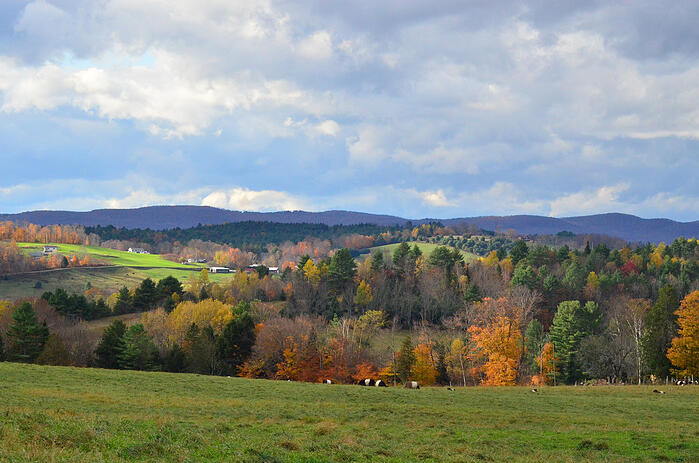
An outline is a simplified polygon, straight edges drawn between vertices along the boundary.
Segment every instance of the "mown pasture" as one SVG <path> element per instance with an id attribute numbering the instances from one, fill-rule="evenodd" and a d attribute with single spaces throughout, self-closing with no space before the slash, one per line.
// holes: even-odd
<path id="1" fill-rule="evenodd" d="M 577 461 L 582 462 L 693 461 L 699 460 L 699 387 L 662 386 L 666 394 L 652 393 L 653 386 L 581 387 L 545 387 L 534 393 L 527 387 L 491 388 L 424 388 L 419 390 L 314 384 L 191 375 L 40 366 L 0 363 L 0 461 L 110 462 L 131 461 L 342 462 L 395 462 L 418 461 L 472 462 Z"/>
<path id="2" fill-rule="evenodd" d="M 431 253 L 438 247 L 444 246 L 444 245 L 417 241 L 408 243 L 411 247 L 417 245 L 420 249 L 425 257 L 428 258 Z M 377 250 L 385 251 L 392 255 L 400 244 L 401 243 L 394 243 L 392 244 L 377 246 L 367 249 L 362 255 L 362 257 L 369 257 Z M 464 257 L 464 261 L 468 263 L 477 260 L 478 256 L 469 252 L 458 249 Z M 445 246 L 452 249 L 457 249 L 451 246 Z"/>

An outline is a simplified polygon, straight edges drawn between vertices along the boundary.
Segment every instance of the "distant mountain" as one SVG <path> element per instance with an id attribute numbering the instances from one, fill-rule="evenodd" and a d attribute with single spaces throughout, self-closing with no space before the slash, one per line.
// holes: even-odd
<path id="1" fill-rule="evenodd" d="M 263 221 L 281 223 L 321 223 L 329 225 L 353 225 L 367 223 L 381 225 L 403 225 L 410 220 L 395 216 L 336 210 L 323 212 L 285 211 L 264 213 L 234 211 L 204 206 L 153 206 L 133 209 L 102 209 L 85 212 L 57 211 L 34 211 L 15 214 L 0 214 L 0 220 L 35 223 L 39 225 L 68 224 L 89 226 L 102 225 L 112 225 L 116 227 L 152 229 L 186 228 L 198 225 L 230 223 L 249 221 Z M 416 219 L 411 221 L 416 224 L 432 221 L 439 221 L 446 225 L 473 224 L 487 230 L 504 230 L 512 229 L 521 234 L 554 234 L 564 230 L 578 234 L 593 233 L 615 236 L 630 241 L 669 242 L 680 236 L 699 237 L 699 221 L 679 222 L 667 219 L 645 219 L 626 214 L 610 213 L 586 216 L 558 218 L 529 215 L 467 217 L 446 219 Z"/>

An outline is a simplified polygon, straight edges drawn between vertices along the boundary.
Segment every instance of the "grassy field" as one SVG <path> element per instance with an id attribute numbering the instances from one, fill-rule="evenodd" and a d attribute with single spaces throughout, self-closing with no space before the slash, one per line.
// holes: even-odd
<path id="1" fill-rule="evenodd" d="M 197 274 L 207 264 L 187 265 L 169 261 L 157 255 L 138 254 L 97 247 L 57 244 L 60 253 L 69 256 L 75 253 L 81 256 L 88 254 L 97 261 L 113 267 L 98 268 L 68 268 L 36 273 L 9 276 L 0 278 L 0 299 L 14 299 L 24 297 L 39 297 L 46 291 L 52 291 L 59 287 L 77 293 L 84 291 L 88 282 L 106 293 L 115 292 L 125 285 L 129 287 L 137 286 L 144 279 L 148 277 L 157 280 L 170 276 L 174 276 L 184 282 L 193 275 Z M 39 251 L 43 248 L 43 244 L 29 243 L 17 243 L 28 252 Z M 230 278 L 231 274 L 209 274 L 209 281 L 221 282 Z M 40 287 L 36 288 L 37 282 L 41 283 Z"/>
<path id="2" fill-rule="evenodd" d="M 429 256 L 437 247 L 444 246 L 438 244 L 422 242 L 408 242 L 412 248 L 416 243 L 425 256 Z M 385 245 L 369 248 L 369 252 L 361 255 L 365 257 L 370 255 L 377 250 L 381 250 L 388 251 L 391 255 L 400 244 L 401 243 L 395 243 L 393 244 Z M 473 262 L 479 257 L 474 254 L 461 250 L 459 250 L 464 257 L 465 262 Z M 455 249 L 453 246 L 445 246 L 451 249 Z"/>
<path id="3" fill-rule="evenodd" d="M 177 374 L 113 371 L 0 363 L 0 461 L 110 462 L 135 461 L 335 462 L 482 461 L 620 462 L 657 461 L 696 462 L 699 458 L 699 388 L 665 387 L 667 395 L 654 394 L 651 387 L 574 387 L 542 388 L 535 394 L 527 388 L 463 388 L 452 392 L 437 387 L 414 390 L 314 384 Z"/>
<path id="4" fill-rule="evenodd" d="M 156 254 L 139 254 L 98 247 L 79 245 L 57 244 L 50 243 L 58 247 L 58 252 L 68 256 L 75 254 L 81 256 L 88 255 L 98 261 L 111 265 L 116 265 L 130 267 L 152 267 L 182 269 L 202 268 L 207 266 L 202 264 L 188 265 L 182 264 L 164 259 Z M 41 251 L 44 245 L 35 243 L 17 243 L 18 246 L 29 251 Z"/>

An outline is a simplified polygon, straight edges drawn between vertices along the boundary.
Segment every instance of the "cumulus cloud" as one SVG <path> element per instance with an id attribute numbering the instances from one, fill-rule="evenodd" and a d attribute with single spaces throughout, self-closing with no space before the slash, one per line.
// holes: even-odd
<path id="1" fill-rule="evenodd" d="M 257 191 L 238 187 L 229 190 L 219 191 L 214 191 L 202 199 L 201 205 L 244 211 L 266 211 L 289 210 L 312 210 L 307 201 L 303 199 L 282 191 L 268 190 L 261 190 Z"/>
<path id="2" fill-rule="evenodd" d="M 90 183 L 89 165 L 101 168 L 96 153 L 118 153 L 137 167 L 124 167 L 148 179 L 151 190 L 123 185 L 101 196 L 118 204 L 174 200 L 182 184 L 172 183 L 169 156 L 177 151 L 177 173 L 186 165 L 188 181 L 207 189 L 201 199 L 233 207 L 269 207 L 262 203 L 355 208 L 391 189 L 397 197 L 380 212 L 405 212 L 409 215 L 492 213 L 576 214 L 602 210 L 651 211 L 686 219 L 697 218 L 699 206 L 681 202 L 699 196 L 696 181 L 687 174 L 699 170 L 699 34 L 695 26 L 696 6 L 680 2 L 668 7 L 653 2 L 625 3 L 496 2 L 464 5 L 442 0 L 389 1 L 334 4 L 309 0 L 243 2 L 214 0 L 151 1 L 34 0 L 10 7 L 0 34 L 0 137 L 5 145 L 0 161 L 9 166 L 0 188 L 40 181 L 32 166 L 52 164 L 51 175 L 83 186 Z M 91 136 L 65 124 L 67 120 L 108 124 L 109 137 Z M 14 195 L 6 207 L 20 209 L 31 203 Z M 77 180 L 64 165 L 85 166 Z"/>

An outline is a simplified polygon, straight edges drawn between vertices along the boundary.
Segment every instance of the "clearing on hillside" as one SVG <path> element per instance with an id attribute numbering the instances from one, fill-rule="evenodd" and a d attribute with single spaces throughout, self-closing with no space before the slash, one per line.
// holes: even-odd
<path id="1" fill-rule="evenodd" d="M 326 462 L 375 462 L 441 461 L 448 462 L 612 461 L 617 462 L 660 461 L 695 462 L 699 457 L 699 387 L 663 387 L 667 394 L 654 394 L 651 386 L 542 388 L 535 394 L 527 387 L 491 388 L 425 388 L 418 390 L 315 384 L 177 374 L 54 367 L 0 363 L 0 461 L 112 462 L 145 461 Z"/>

